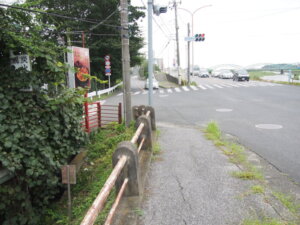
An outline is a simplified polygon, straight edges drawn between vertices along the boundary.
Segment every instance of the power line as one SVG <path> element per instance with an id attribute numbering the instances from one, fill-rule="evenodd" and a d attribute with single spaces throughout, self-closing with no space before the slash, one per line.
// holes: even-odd
<path id="1" fill-rule="evenodd" d="M 19 10 L 30 12 L 44 14 L 44 15 L 48 15 L 61 18 L 74 20 L 79 21 L 95 24 L 97 24 L 110 27 L 120 28 L 122 27 L 114 25 L 106 24 L 98 24 L 104 21 L 93 21 L 85 19 L 81 19 L 81 18 L 67 16 L 59 14 L 53 13 L 42 11 L 30 9 L 28 9 L 21 7 L 13 6 L 4 4 L 0 4 L 0 6 L 1 6 L 14 9 Z"/>

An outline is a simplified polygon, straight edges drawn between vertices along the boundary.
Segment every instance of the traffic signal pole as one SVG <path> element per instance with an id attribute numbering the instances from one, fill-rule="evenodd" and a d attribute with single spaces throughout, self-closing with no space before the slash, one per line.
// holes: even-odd
<path id="1" fill-rule="evenodd" d="M 152 30 L 152 19 L 153 13 L 152 15 L 153 5 L 153 0 L 148 0 L 148 79 L 149 83 L 148 99 L 148 104 L 151 106 L 153 106 L 153 76 L 153 50 L 152 43 L 153 45 Z"/>
<path id="2" fill-rule="evenodd" d="M 190 41 L 188 41 L 188 60 L 187 73 L 188 81 L 188 85 L 190 85 Z M 187 36 L 190 37 L 190 25 L 188 22 L 187 27 L 188 31 Z"/>

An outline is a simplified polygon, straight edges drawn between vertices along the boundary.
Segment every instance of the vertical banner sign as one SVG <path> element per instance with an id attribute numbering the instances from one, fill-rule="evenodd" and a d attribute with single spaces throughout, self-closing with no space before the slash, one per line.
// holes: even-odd
<path id="1" fill-rule="evenodd" d="M 90 66 L 89 49 L 85 48 L 76 47 L 72 46 L 73 47 L 68 47 L 68 48 L 70 52 L 68 52 L 68 64 L 69 64 L 71 68 L 69 70 L 68 77 L 69 87 L 73 88 L 78 87 L 86 87 L 86 86 L 90 87 L 90 80 L 86 77 L 85 76 L 86 74 L 90 74 Z"/>

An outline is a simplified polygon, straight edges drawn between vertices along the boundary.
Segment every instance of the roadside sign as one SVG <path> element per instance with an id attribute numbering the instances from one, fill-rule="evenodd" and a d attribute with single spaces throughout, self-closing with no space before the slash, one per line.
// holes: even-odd
<path id="1" fill-rule="evenodd" d="M 74 165 L 66 165 L 61 167 L 62 181 L 63 184 L 76 184 L 76 166 Z"/>
<path id="2" fill-rule="evenodd" d="M 110 69 L 112 67 L 110 66 L 105 66 L 105 69 Z"/>
<path id="3" fill-rule="evenodd" d="M 111 64 L 110 61 L 105 61 L 105 65 L 108 66 L 112 65 Z"/>
<path id="4" fill-rule="evenodd" d="M 110 56 L 108 55 L 106 55 L 105 58 L 106 61 L 110 60 Z"/>
<path id="5" fill-rule="evenodd" d="M 185 37 L 184 40 L 187 41 L 194 41 L 195 39 L 195 37 Z"/>
<path id="6" fill-rule="evenodd" d="M 105 73 L 108 74 L 106 73 L 111 73 L 111 69 L 105 69 Z"/>

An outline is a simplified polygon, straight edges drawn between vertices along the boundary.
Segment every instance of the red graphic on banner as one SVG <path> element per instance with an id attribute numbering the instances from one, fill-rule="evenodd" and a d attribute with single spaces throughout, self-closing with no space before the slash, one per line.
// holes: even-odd
<path id="1" fill-rule="evenodd" d="M 75 86 L 78 87 L 83 87 L 90 86 L 90 82 L 88 78 L 84 75 L 89 75 L 90 73 L 90 64 L 89 53 L 89 49 L 86 48 L 74 47 L 73 46 L 74 63 L 75 71 L 76 69 L 75 76 Z"/>

